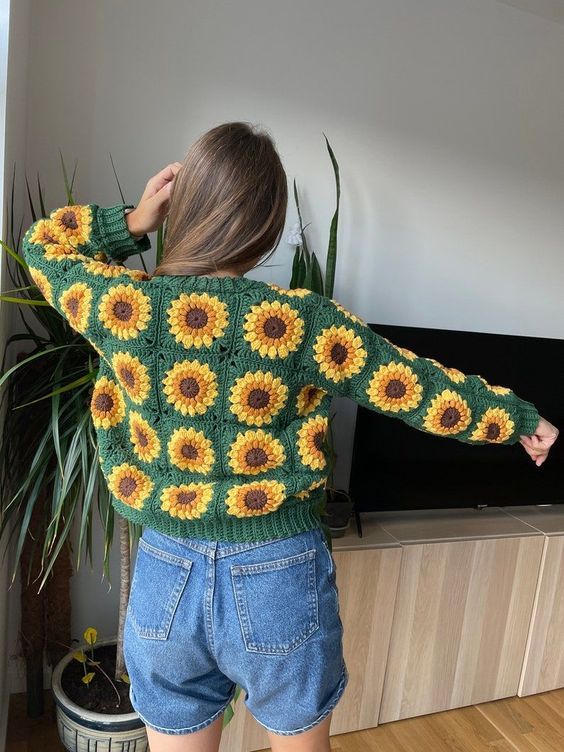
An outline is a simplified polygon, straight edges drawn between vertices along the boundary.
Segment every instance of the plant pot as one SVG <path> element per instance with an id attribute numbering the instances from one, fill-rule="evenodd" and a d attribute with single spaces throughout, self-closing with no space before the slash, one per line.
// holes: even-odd
<path id="1" fill-rule="evenodd" d="M 65 669 L 73 659 L 73 653 L 80 649 L 87 650 L 88 646 L 83 645 L 68 653 L 56 666 L 53 672 L 51 684 L 56 706 L 57 727 L 62 744 L 70 752 L 111 752 L 148 752 L 148 744 L 145 726 L 136 713 L 113 714 L 93 712 L 78 705 L 69 698 L 62 688 L 62 676 Z M 116 644 L 115 638 L 100 642 L 96 646 Z"/>
<path id="2" fill-rule="evenodd" d="M 350 526 L 350 522 L 353 512 L 353 504 L 349 497 L 345 492 L 336 490 L 326 490 L 326 505 L 322 518 L 322 522 L 328 526 L 332 538 L 342 537 Z"/>

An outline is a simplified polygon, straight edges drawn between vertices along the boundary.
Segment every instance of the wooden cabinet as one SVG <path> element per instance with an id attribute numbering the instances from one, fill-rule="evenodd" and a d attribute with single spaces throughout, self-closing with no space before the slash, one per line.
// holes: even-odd
<path id="1" fill-rule="evenodd" d="M 380 716 L 382 723 L 511 696 L 517 693 L 543 547 L 543 536 L 529 526 L 498 509 L 418 513 L 413 515 L 387 515 L 381 521 L 382 526 L 403 544 L 402 562 Z"/>
<path id="2" fill-rule="evenodd" d="M 506 510 L 519 519 L 533 526 L 544 535 L 544 547 L 537 591 L 532 614 L 530 630 L 518 694 L 524 696 L 564 687 L 564 508 L 560 506 L 545 507 L 510 508 Z"/>
<path id="3" fill-rule="evenodd" d="M 341 616 L 344 628 L 343 649 L 349 675 L 349 682 L 341 700 L 335 708 L 331 725 L 331 734 L 337 734 L 377 726 L 382 694 L 402 552 L 399 546 L 383 548 L 370 548 L 363 550 L 342 550 L 338 545 L 334 547 Z"/>

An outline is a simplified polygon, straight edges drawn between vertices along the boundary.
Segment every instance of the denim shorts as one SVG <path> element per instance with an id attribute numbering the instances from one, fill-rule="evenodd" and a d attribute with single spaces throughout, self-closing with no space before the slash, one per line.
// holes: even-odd
<path id="1" fill-rule="evenodd" d="M 124 649 L 132 705 L 146 725 L 162 733 L 185 734 L 204 729 L 222 714 L 239 684 L 245 694 L 245 704 L 256 720 L 272 733 L 290 735 L 306 731 L 324 719 L 337 704 L 349 680 L 342 649 L 342 623 L 340 617 L 334 562 L 320 527 L 288 537 L 259 542 L 231 543 L 171 537 L 146 528 L 140 539 L 125 626 Z"/>

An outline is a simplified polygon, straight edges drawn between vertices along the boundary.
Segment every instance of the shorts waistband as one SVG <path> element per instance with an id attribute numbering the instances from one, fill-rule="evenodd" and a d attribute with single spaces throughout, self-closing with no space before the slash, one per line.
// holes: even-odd
<path id="1" fill-rule="evenodd" d="M 236 543 L 225 541 L 212 541 L 172 536 L 147 528 L 143 533 L 143 537 L 157 542 L 159 538 L 164 538 L 167 540 L 207 556 L 211 559 L 219 559 L 267 545 L 279 540 L 283 540 L 286 536 L 261 541 L 249 542 L 240 542 Z M 311 535 L 312 530 L 307 530 L 288 537 L 295 538 L 301 536 Z"/>

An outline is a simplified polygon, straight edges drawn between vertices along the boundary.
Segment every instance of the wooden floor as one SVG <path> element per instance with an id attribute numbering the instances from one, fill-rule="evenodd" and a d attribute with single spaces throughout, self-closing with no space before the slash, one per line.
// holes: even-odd
<path id="1" fill-rule="evenodd" d="M 514 698 L 386 724 L 374 729 L 332 737 L 331 749 L 335 752 L 564 752 L 564 689 L 524 698 Z M 63 748 L 58 739 L 54 719 L 54 712 L 49 693 L 46 693 L 46 712 L 43 718 L 31 721 L 25 717 L 25 696 L 13 695 L 11 700 L 6 752 L 62 752 Z"/>

